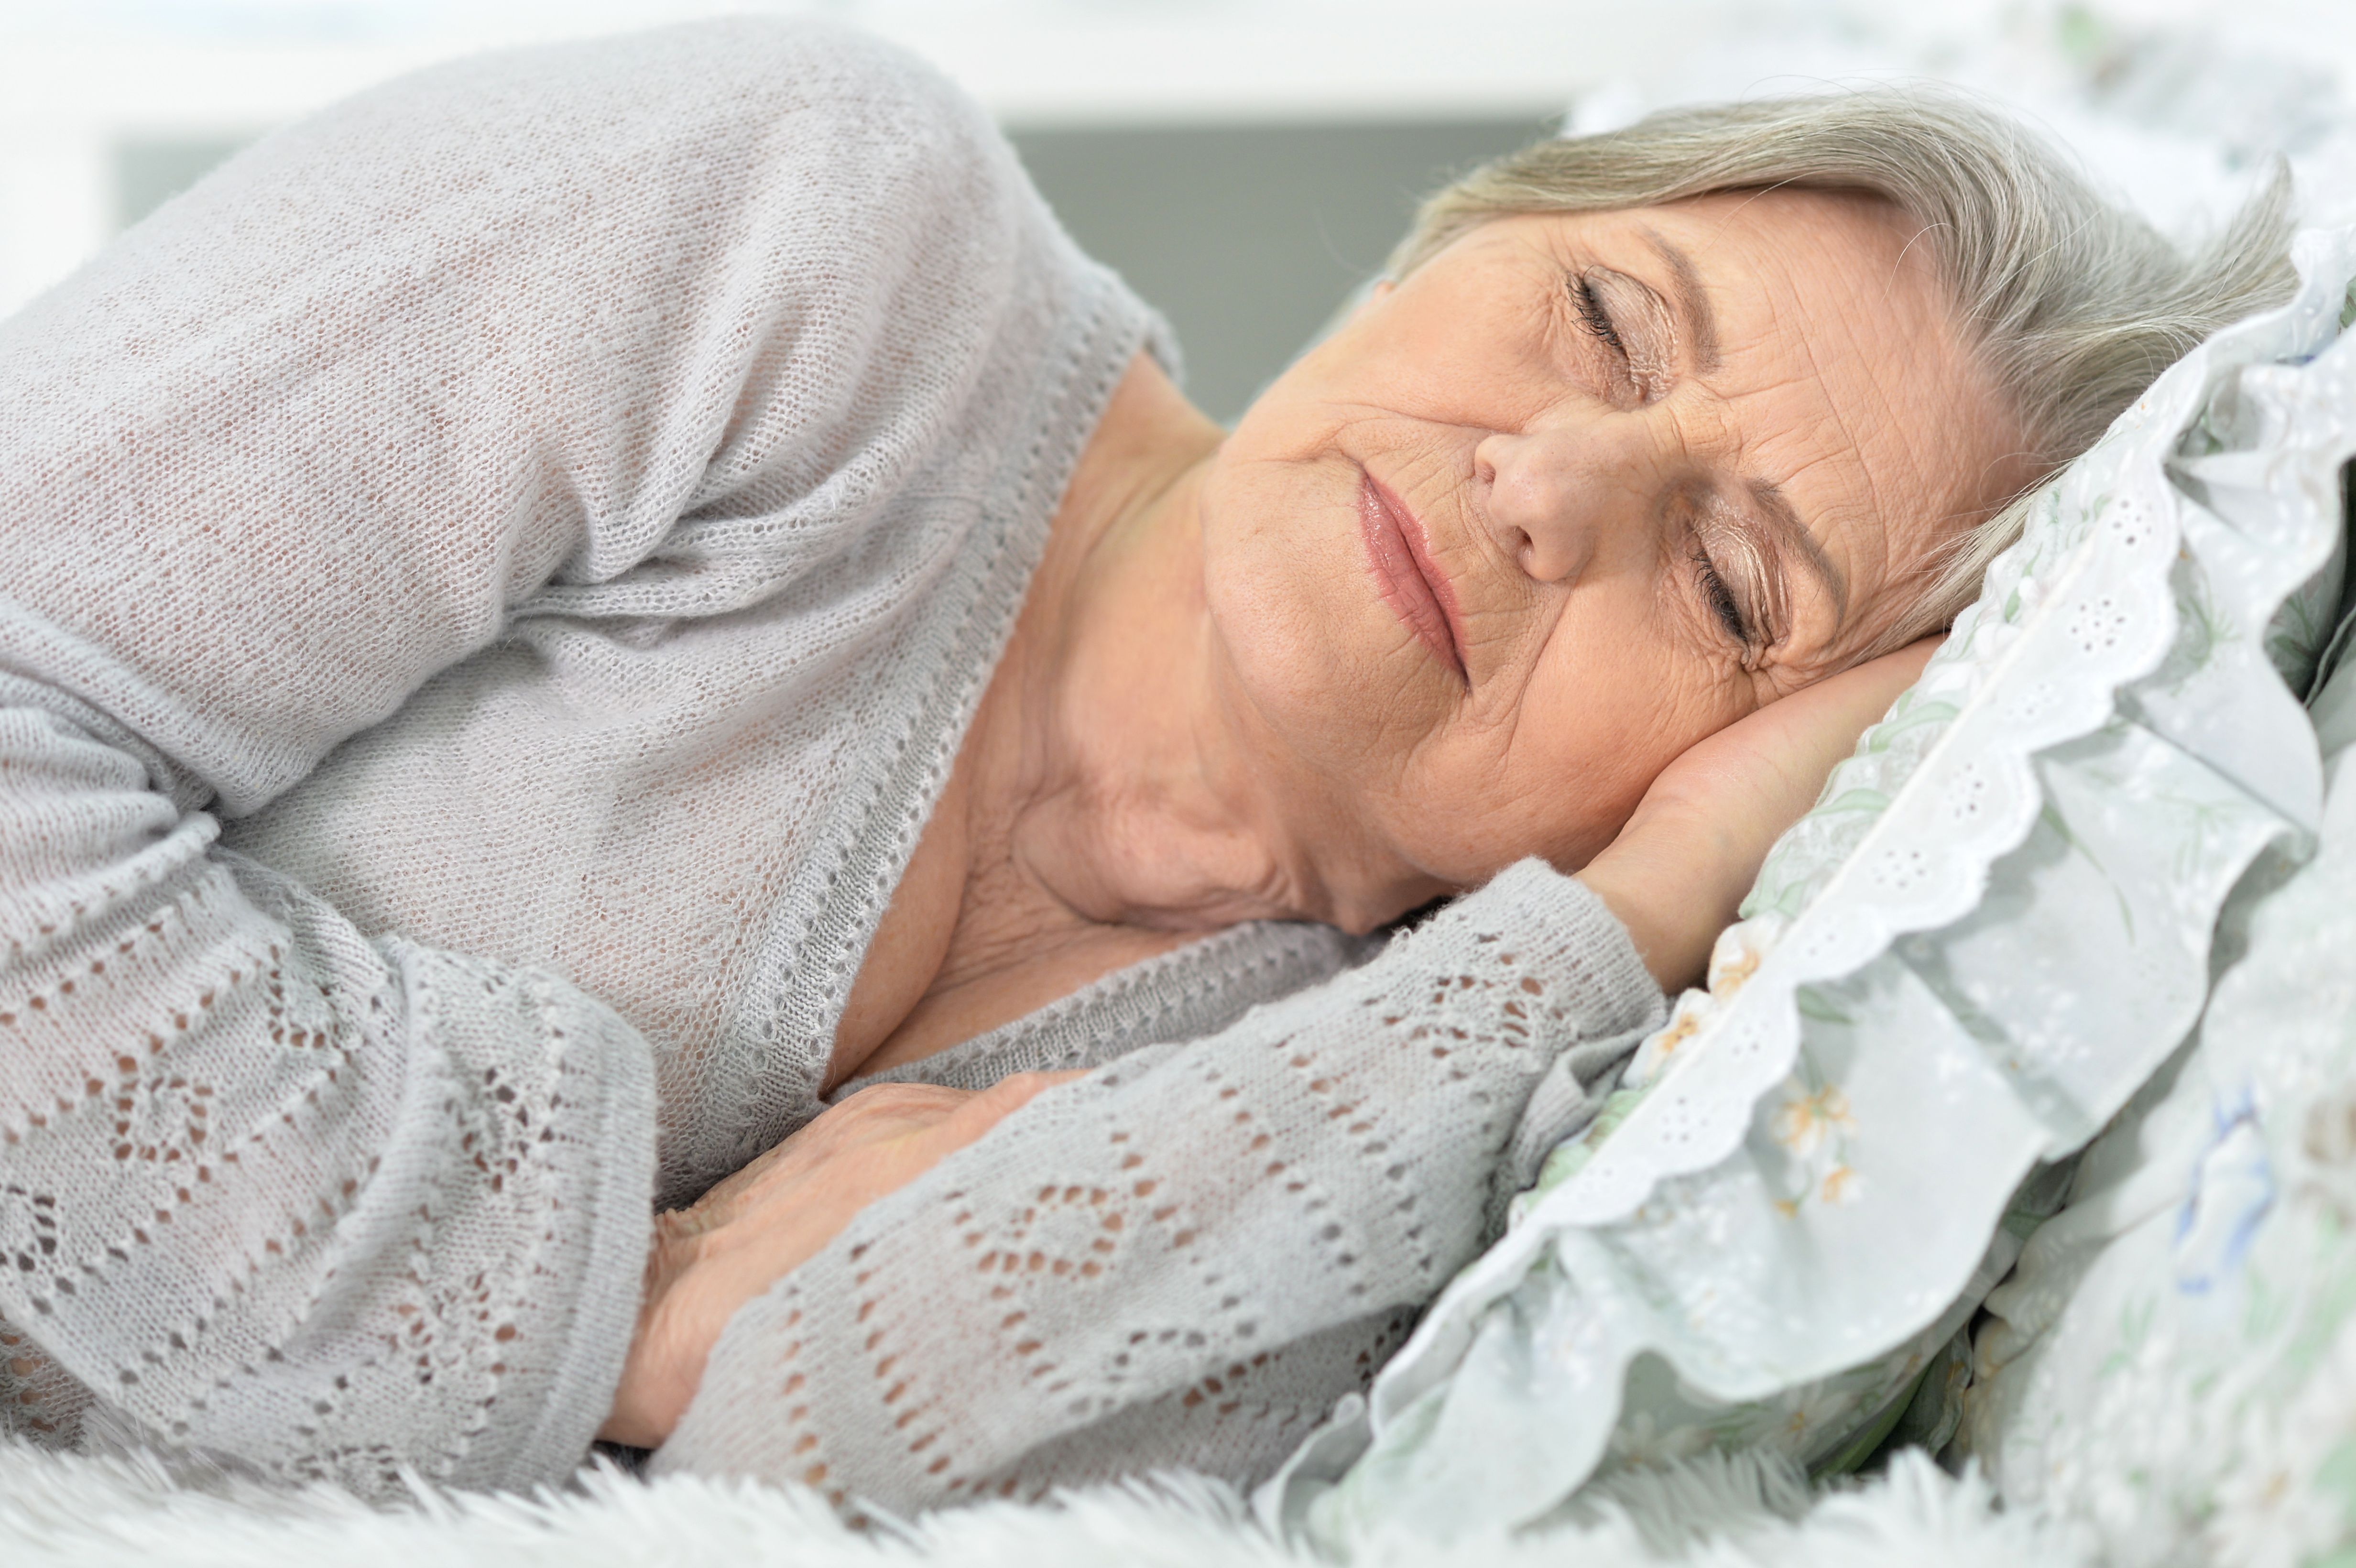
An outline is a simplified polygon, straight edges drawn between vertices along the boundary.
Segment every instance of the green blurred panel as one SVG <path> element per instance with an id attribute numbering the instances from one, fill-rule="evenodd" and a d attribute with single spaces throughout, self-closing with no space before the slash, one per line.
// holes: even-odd
<path id="1" fill-rule="evenodd" d="M 1228 421 L 1308 342 L 1353 288 L 1375 274 L 1408 223 L 1418 200 L 1452 174 L 1545 135 L 1551 127 L 1519 119 L 1447 122 L 1015 130 L 1012 136 L 1036 182 L 1082 247 L 1117 270 L 1172 321 L 1185 354 L 1188 392 L 1206 412 Z"/>
<path id="2" fill-rule="evenodd" d="M 198 138 L 183 139 L 130 140 L 117 144 L 114 152 L 115 208 L 118 228 L 129 228 L 241 148 L 252 138 Z"/>

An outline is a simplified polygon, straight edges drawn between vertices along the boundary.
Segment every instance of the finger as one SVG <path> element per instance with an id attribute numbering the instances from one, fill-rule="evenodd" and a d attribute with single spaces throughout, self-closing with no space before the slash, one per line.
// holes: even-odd
<path id="1" fill-rule="evenodd" d="M 811 1157 L 824 1158 L 841 1149 L 894 1139 L 937 1125 L 977 1097 L 976 1092 L 929 1085 L 892 1084 L 864 1090 L 832 1107 L 812 1127 L 819 1136 L 812 1142 Z"/>
<path id="2" fill-rule="evenodd" d="M 973 1142 L 1043 1090 L 1087 1075 L 1082 1071 L 1012 1073 L 981 1093 L 919 1083 L 878 1083 L 855 1091 L 710 1189 L 691 1208 L 666 1216 L 677 1238 L 682 1241 L 710 1232 L 758 1204 L 771 1192 L 788 1189 L 859 1148 L 903 1142 L 902 1153 L 884 1166 L 898 1175 L 884 1179 L 889 1186 L 928 1167 L 943 1156 Z"/>
<path id="3" fill-rule="evenodd" d="M 1003 1090 L 1015 1093 L 1024 1101 L 1042 1090 L 1090 1076 L 1088 1070 L 1063 1070 L 1059 1071 L 1034 1071 L 1013 1073 L 996 1082 L 985 1093 Z"/>
<path id="4" fill-rule="evenodd" d="M 973 1142 L 1040 1093 L 1066 1083 L 1087 1076 L 1083 1071 L 1022 1072 L 1004 1077 L 968 1102 L 939 1125 L 932 1140 L 945 1153 Z"/>
<path id="5" fill-rule="evenodd" d="M 1944 634 L 1920 639 L 1903 647 L 1842 672 L 1844 677 L 1856 676 L 1860 685 L 1869 685 L 1888 691 L 1892 696 L 1919 678 L 1925 665 L 1945 640 Z"/>
<path id="6" fill-rule="evenodd" d="M 830 1115 L 842 1119 L 898 1115 L 916 1116 L 946 1115 L 973 1097 L 976 1092 L 925 1083 L 886 1083 L 862 1087 L 822 1113 L 820 1121 Z"/>
<path id="7" fill-rule="evenodd" d="M 1014 1073 L 980 1093 L 923 1084 L 875 1084 L 840 1102 L 776 1151 L 781 1157 L 765 1166 L 731 1195 L 741 1208 L 772 1189 L 790 1188 L 814 1172 L 851 1170 L 881 1182 L 885 1191 L 976 1139 L 1044 1089 L 1086 1074 L 1082 1072 Z"/>
<path id="8" fill-rule="evenodd" d="M 673 1221 L 682 1235 L 704 1232 L 719 1225 L 770 1190 L 794 1182 L 852 1146 L 883 1142 L 933 1127 L 976 1097 L 975 1092 L 926 1084 L 884 1083 L 861 1089 L 834 1104 L 710 1189 L 690 1209 L 674 1212 Z"/>
<path id="9" fill-rule="evenodd" d="M 963 1115 L 991 1113 L 994 1120 L 1012 1112 L 1045 1090 L 1088 1076 L 1086 1071 L 1059 1071 L 1055 1072 L 1028 1072 L 1012 1074 L 996 1082 L 961 1110 Z"/>

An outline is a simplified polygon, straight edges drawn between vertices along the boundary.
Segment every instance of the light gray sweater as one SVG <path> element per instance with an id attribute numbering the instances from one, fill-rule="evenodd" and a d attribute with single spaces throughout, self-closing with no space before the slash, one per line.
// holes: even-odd
<path id="1" fill-rule="evenodd" d="M 401 1466 L 462 1487 L 523 1486 L 579 1460 L 608 1406 L 633 1324 L 652 1201 L 685 1199 L 809 1117 L 842 1002 L 1009 631 L 1076 457 L 1140 346 L 1171 354 L 1148 311 L 1065 240 L 980 112 L 905 56 L 833 29 L 742 22 L 476 60 L 402 81 L 263 141 L 0 330 L 0 1425 L 71 1444 L 91 1419 L 273 1471 L 391 1490 Z M 1251 1480 L 1373 1364 L 1483 1234 L 1483 1214 L 1661 1006 L 1621 931 L 1578 883 L 1528 866 L 1379 954 L 1317 927 L 1246 926 L 1129 971 L 914 1071 L 959 1084 L 1046 1062 L 1119 1064 L 1046 1096 L 885 1204 L 733 1324 L 662 1465 L 802 1479 L 899 1508 L 1184 1461 Z"/>

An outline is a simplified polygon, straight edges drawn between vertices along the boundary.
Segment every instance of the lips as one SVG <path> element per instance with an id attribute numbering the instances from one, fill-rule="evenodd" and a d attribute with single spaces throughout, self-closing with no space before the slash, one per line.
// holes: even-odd
<path id="1" fill-rule="evenodd" d="M 1436 656 L 1462 678 L 1466 677 L 1451 584 L 1430 559 L 1421 526 L 1404 506 L 1369 475 L 1363 477 L 1359 500 L 1363 539 L 1380 597 Z"/>

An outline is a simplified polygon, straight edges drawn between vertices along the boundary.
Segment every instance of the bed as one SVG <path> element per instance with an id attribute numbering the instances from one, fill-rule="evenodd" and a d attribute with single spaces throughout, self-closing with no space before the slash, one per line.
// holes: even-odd
<path id="1" fill-rule="evenodd" d="M 71 1457 L 0 1447 L 0 1531 L 14 1562 L 558 1561 L 574 1564 L 738 1556 L 814 1563 L 1455 1562 L 2309 1562 L 2356 1542 L 2356 667 L 2344 489 L 2356 429 L 2356 139 L 2329 80 L 2292 60 L 2205 48 L 2191 35 L 2108 31 L 2076 10 L 2030 17 L 1941 68 L 2031 101 L 2113 180 L 2174 221 L 2247 184 L 2255 148 L 2290 147 L 2307 192 L 2298 298 L 2196 350 L 2040 496 L 1951 640 L 1774 852 L 1709 974 L 1640 1051 L 1603 1115 L 1550 1157 L 1500 1242 L 1453 1282 L 1364 1401 L 1352 1400 L 1250 1499 L 1198 1477 L 849 1530 L 809 1495 L 676 1477 L 650 1485 L 609 1468 L 538 1499 L 417 1496 L 388 1513 L 326 1490 L 289 1492 L 136 1450 Z M 1819 79 L 1922 63 L 1904 47 L 1832 31 L 1721 44 L 1672 80 L 1601 95 L 1585 118 L 1747 89 L 1781 62 Z"/>

